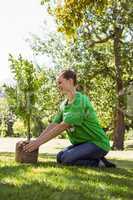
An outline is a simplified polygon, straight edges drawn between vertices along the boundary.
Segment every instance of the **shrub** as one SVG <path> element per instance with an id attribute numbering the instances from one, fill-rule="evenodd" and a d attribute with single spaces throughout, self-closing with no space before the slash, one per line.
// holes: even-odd
<path id="1" fill-rule="evenodd" d="M 26 129 L 22 120 L 18 119 L 17 119 L 13 126 L 14 134 L 15 137 L 25 137 L 26 135 Z"/>

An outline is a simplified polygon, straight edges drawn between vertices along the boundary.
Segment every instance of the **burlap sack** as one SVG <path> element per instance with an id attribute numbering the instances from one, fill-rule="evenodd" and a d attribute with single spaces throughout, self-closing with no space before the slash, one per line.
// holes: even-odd
<path id="1" fill-rule="evenodd" d="M 27 141 L 18 141 L 20 142 L 16 143 L 16 147 L 15 158 L 16 162 L 23 163 L 37 163 L 38 159 L 38 149 L 32 152 L 27 152 L 23 151 L 23 146 L 27 143 L 29 142 Z"/>

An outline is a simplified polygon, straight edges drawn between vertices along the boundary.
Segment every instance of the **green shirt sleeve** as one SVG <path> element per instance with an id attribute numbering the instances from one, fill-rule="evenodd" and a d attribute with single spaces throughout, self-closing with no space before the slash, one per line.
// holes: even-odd
<path id="1" fill-rule="evenodd" d="M 62 112 L 61 111 L 57 113 L 54 117 L 52 121 L 52 123 L 58 123 L 62 122 Z"/>

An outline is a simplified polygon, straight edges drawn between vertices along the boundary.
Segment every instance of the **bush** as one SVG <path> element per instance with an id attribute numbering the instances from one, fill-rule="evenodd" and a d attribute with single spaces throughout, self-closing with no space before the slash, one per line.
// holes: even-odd
<path id="1" fill-rule="evenodd" d="M 0 136 L 5 137 L 7 133 L 7 128 L 5 123 L 3 121 L 0 126 Z"/>
<path id="2" fill-rule="evenodd" d="M 14 134 L 15 137 L 25 137 L 26 136 L 27 137 L 26 133 L 26 129 L 22 120 L 18 119 L 17 119 L 13 126 Z"/>
<path id="3" fill-rule="evenodd" d="M 133 129 L 128 129 L 130 130 L 126 132 L 125 135 L 125 140 L 133 140 Z"/>

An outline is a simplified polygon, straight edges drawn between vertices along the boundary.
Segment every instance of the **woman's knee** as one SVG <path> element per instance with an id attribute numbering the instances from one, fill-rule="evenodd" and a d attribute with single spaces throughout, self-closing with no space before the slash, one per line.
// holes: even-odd
<path id="1" fill-rule="evenodd" d="M 57 163 L 61 163 L 62 161 L 62 159 L 63 151 L 60 151 L 57 155 L 56 160 L 57 158 Z"/>
<path id="2" fill-rule="evenodd" d="M 70 165 L 74 164 L 74 159 L 71 154 L 72 153 L 66 152 L 64 152 L 61 158 L 61 163 L 65 165 Z"/>
<path id="3" fill-rule="evenodd" d="M 62 151 L 58 153 L 56 159 L 57 157 L 57 163 L 64 164 L 64 165 L 68 165 L 72 163 L 72 160 L 68 154 L 68 153 Z"/>

